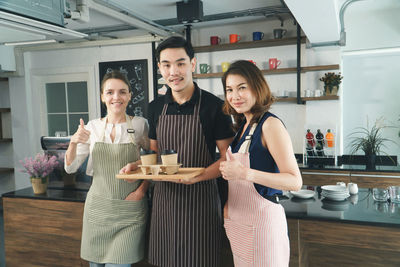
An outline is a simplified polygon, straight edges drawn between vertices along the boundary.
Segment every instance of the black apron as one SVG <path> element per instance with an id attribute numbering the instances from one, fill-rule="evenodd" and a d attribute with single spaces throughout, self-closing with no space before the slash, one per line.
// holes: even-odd
<path id="1" fill-rule="evenodd" d="M 189 185 L 170 182 L 156 182 L 154 187 L 153 204 L 150 229 L 149 262 L 155 265 L 165 267 L 220 267 L 221 236 L 223 228 L 217 184 L 215 179 Z M 156 130 L 157 134 L 158 148 L 160 152 L 166 149 L 175 149 L 178 153 L 178 162 L 183 164 L 183 167 L 206 167 L 214 163 L 208 149 L 201 125 L 199 113 L 201 101 L 201 93 L 200 99 L 195 106 L 193 115 L 166 115 L 168 104 L 164 105 Z"/>

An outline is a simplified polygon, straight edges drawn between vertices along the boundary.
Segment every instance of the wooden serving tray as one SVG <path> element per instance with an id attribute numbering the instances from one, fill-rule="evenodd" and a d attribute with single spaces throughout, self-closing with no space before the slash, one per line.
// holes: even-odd
<path id="1" fill-rule="evenodd" d="M 177 179 L 189 179 L 195 177 L 200 174 L 203 173 L 205 168 L 179 168 L 179 169 L 178 173 L 170 175 L 165 174 L 151 175 L 153 174 L 144 175 L 139 167 L 138 169 L 128 174 L 117 174 L 116 177 L 118 179 L 162 179 L 170 180 Z"/>

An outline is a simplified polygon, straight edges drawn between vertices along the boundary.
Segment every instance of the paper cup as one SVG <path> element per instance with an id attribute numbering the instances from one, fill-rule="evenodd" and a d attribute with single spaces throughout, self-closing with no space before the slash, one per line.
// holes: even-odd
<path id="1" fill-rule="evenodd" d="M 141 160 L 141 164 L 144 165 L 153 165 L 157 164 L 157 154 L 145 154 L 140 156 Z"/>

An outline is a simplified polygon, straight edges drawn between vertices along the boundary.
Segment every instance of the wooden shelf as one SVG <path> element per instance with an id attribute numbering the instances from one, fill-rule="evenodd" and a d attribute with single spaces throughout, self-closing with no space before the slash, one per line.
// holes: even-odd
<path id="1" fill-rule="evenodd" d="M 0 143 L 12 142 L 12 138 L 0 138 Z"/>
<path id="2" fill-rule="evenodd" d="M 316 101 L 333 100 L 338 100 L 339 98 L 339 96 L 322 96 L 320 97 L 301 97 L 301 100 L 304 101 Z M 276 102 L 296 102 L 297 100 L 297 98 L 295 97 L 276 97 Z"/>
<path id="3" fill-rule="evenodd" d="M 9 108 L 0 108 L 0 113 L 12 112 L 11 111 L 11 109 Z"/>
<path id="4" fill-rule="evenodd" d="M 14 168 L 8 168 L 0 167 L 0 173 L 10 173 L 14 172 Z"/>
<path id="5" fill-rule="evenodd" d="M 312 101 L 329 100 L 338 100 L 339 98 L 339 96 L 335 95 L 331 96 L 327 96 L 315 97 L 302 97 L 301 99 L 304 101 Z"/>
<path id="6" fill-rule="evenodd" d="M 335 70 L 339 69 L 339 65 L 337 64 L 334 64 L 330 65 L 312 66 L 302 67 L 301 69 L 301 73 L 316 71 Z M 265 75 L 266 75 L 289 74 L 297 72 L 297 68 L 293 67 L 295 68 L 282 68 L 270 70 L 261 70 L 261 72 Z M 223 72 L 219 72 L 217 73 L 197 74 L 193 74 L 193 78 L 198 79 L 219 78 L 223 77 Z"/>
<path id="7" fill-rule="evenodd" d="M 292 45 L 297 43 L 297 37 L 293 37 L 291 38 L 276 39 L 255 41 L 243 42 L 224 44 L 213 45 L 193 47 L 196 54 L 197 53 L 223 51 L 240 49 L 255 48 L 266 47 L 277 46 Z M 305 43 L 306 41 L 306 37 L 302 37 L 301 39 L 301 43 Z"/>

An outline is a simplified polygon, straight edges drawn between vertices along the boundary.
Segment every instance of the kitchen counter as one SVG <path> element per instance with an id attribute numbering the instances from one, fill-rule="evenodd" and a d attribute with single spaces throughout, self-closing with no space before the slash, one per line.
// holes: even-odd
<path id="1" fill-rule="evenodd" d="M 320 194 L 316 192 L 314 197 L 309 199 L 304 199 L 293 197 L 288 193 L 291 198 L 287 200 L 282 200 L 281 203 L 285 210 L 287 218 L 313 220 L 327 221 L 348 223 L 369 225 L 373 225 L 393 227 L 400 227 L 400 204 L 387 202 L 377 202 L 372 199 L 372 189 L 359 188 L 359 194 L 352 195 L 347 199 L 343 201 L 335 201 L 324 199 Z"/>
<path id="2" fill-rule="evenodd" d="M 314 165 L 313 166 L 309 166 L 304 164 L 299 164 L 300 171 L 301 170 L 320 170 L 329 171 L 327 170 L 336 171 L 347 171 L 368 172 L 375 172 L 373 173 L 380 172 L 390 172 L 399 173 L 400 176 L 400 165 L 392 166 L 383 166 L 377 165 L 375 170 L 367 170 L 365 165 L 347 165 L 347 164 L 339 166 L 324 165 L 323 167 L 319 167 Z"/>
<path id="3" fill-rule="evenodd" d="M 361 266 L 400 266 L 400 205 L 388 202 L 374 202 L 370 189 L 360 188 L 358 195 L 353 195 L 344 201 L 337 202 L 324 200 L 316 191 L 314 198 L 308 199 L 301 199 L 293 197 L 288 193 L 288 199 L 280 201 L 287 215 L 291 252 L 290 266 L 353 266 L 356 261 Z M 53 184 L 44 195 L 34 195 L 31 187 L 3 194 L 6 260 L 10 266 L 87 266 L 86 262 L 79 258 L 79 253 L 83 208 L 87 192 L 84 188 L 89 185 L 79 185 L 77 189 L 61 188 L 63 184 Z M 35 222 L 33 227 L 27 227 L 26 222 Z M 229 250 L 225 257 L 230 258 Z"/>

